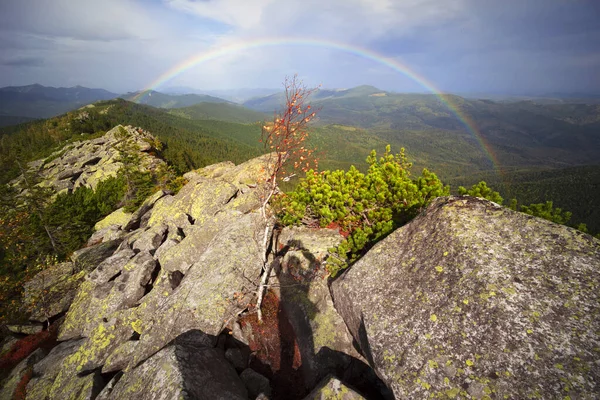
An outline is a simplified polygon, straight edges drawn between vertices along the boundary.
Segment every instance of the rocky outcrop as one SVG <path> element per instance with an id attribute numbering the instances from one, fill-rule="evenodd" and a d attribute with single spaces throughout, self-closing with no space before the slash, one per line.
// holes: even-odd
<path id="1" fill-rule="evenodd" d="M 599 294 L 600 245 L 597 240 L 579 232 L 503 208 L 484 200 L 465 197 L 438 198 L 423 214 L 379 243 L 333 282 L 325 271 L 329 249 L 338 245 L 344 237 L 334 229 L 282 228 L 260 213 L 266 156 L 236 166 L 228 161 L 184 174 L 188 182 L 177 194 L 158 190 L 132 214 L 120 209 L 99 222 L 86 247 L 73 253 L 70 260 L 44 270 L 25 285 L 23 306 L 33 323 L 11 326 L 12 332 L 35 333 L 52 323 L 58 327 L 58 345 L 24 358 L 3 383 L 11 392 L 26 373 L 34 373 L 27 387 L 27 399 L 131 399 L 202 398 L 253 399 L 282 398 L 306 399 L 417 398 L 508 398 L 553 397 L 556 392 L 572 398 L 592 398 L 598 392 Z M 86 168 L 108 167 L 99 175 L 109 174 L 115 164 L 94 146 L 114 149 L 122 131 L 116 128 L 104 137 L 72 146 L 53 160 L 29 165 L 41 172 L 62 165 L 63 170 L 52 179 L 92 185 Z M 264 310 L 265 321 L 258 323 L 253 304 L 266 258 L 274 266 Z M 274 228 L 273 237 L 266 237 L 271 253 L 264 254 L 266 224 Z M 141 134 L 140 152 L 152 148 Z"/>
<path id="2" fill-rule="evenodd" d="M 332 284 L 332 291 L 336 306 L 363 353 L 398 399 L 429 398 L 557 398 L 595 398 L 600 390 L 600 369 L 598 363 L 600 320 L 600 275 L 600 242 L 590 236 L 570 228 L 509 210 L 489 201 L 467 197 L 438 198 L 424 213 L 380 242 Z"/>
<path id="3" fill-rule="evenodd" d="M 53 188 L 56 192 L 71 191 L 83 186 L 95 189 L 100 182 L 110 177 L 115 177 L 121 165 L 119 149 L 124 145 L 131 150 L 138 151 L 140 158 L 139 166 L 143 170 L 153 170 L 165 162 L 149 153 L 156 138 L 141 129 L 128 126 L 124 127 L 119 125 L 108 132 L 104 136 L 94 139 L 66 144 L 62 149 L 55 152 L 46 159 L 28 163 L 28 170 L 41 178 L 40 186 Z M 11 183 L 23 191 L 27 190 L 23 176 Z"/>
<path id="4" fill-rule="evenodd" d="M 263 178 L 264 157 L 236 166 L 229 163 L 188 174 L 189 183 L 176 195 L 160 191 L 149 198 L 132 215 L 111 215 L 97 225 L 98 232 L 119 232 L 117 240 L 107 233 L 95 235 L 93 245 L 73 253 L 72 262 L 61 264 L 36 276 L 28 285 L 27 293 L 32 305 L 43 304 L 44 318 L 68 310 L 57 337 L 66 346 L 55 359 L 52 373 L 35 373 L 30 389 L 44 398 L 93 398 L 98 395 L 108 398 L 147 398 L 148 383 L 143 384 L 139 393 L 133 389 L 140 379 L 156 383 L 156 396 L 178 397 L 177 393 L 192 393 L 200 397 L 222 392 L 220 398 L 247 398 L 247 390 L 239 375 L 248 368 L 248 354 L 230 346 L 228 352 L 231 364 L 223 350 L 217 350 L 217 339 L 227 325 L 234 322 L 238 314 L 246 309 L 255 293 L 263 264 L 263 246 L 266 221 L 259 212 L 258 182 Z M 64 281 L 72 283 L 68 296 L 50 314 L 39 296 Z M 101 373 L 116 373 L 119 378 L 106 383 Z M 243 377 L 252 377 L 246 384 L 255 389 L 257 378 L 247 371 Z M 163 367 L 168 363 L 174 374 L 165 377 Z M 195 332 L 193 342 L 185 338 L 191 331 Z"/>

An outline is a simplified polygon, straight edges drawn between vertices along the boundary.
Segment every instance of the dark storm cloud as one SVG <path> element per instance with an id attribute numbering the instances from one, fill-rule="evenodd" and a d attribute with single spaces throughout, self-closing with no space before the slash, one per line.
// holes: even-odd
<path id="1" fill-rule="evenodd" d="M 8 60 L 0 62 L 0 64 L 5 66 L 24 67 L 39 67 L 44 65 L 44 59 L 37 57 L 22 57 L 20 58 L 15 58 Z"/>

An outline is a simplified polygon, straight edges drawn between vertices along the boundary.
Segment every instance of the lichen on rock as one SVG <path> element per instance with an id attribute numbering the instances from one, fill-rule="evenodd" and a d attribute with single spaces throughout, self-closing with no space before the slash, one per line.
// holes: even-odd
<path id="1" fill-rule="evenodd" d="M 450 397 L 501 398 L 553 398 L 558 393 L 575 398 L 592 398 L 597 394 L 600 371 L 597 366 L 600 323 L 600 294 L 599 290 L 600 242 L 590 236 L 570 228 L 506 209 L 486 200 L 467 197 L 438 198 L 421 215 L 380 242 L 333 283 L 332 290 L 336 306 L 366 357 L 398 398 Z"/>

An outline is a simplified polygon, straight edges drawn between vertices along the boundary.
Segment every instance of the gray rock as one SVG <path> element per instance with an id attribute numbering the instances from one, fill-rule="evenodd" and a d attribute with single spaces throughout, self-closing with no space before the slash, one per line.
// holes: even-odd
<path id="1" fill-rule="evenodd" d="M 176 340 L 173 344 L 159 351 L 140 365 L 127 372 L 123 376 L 116 384 L 111 393 L 111 399 L 144 400 L 185 398 L 196 399 L 247 399 L 247 392 L 232 366 L 225 359 L 221 351 L 195 344 L 193 340 L 186 339 L 181 341 Z"/>
<path id="2" fill-rule="evenodd" d="M 102 158 L 103 157 L 95 156 L 90 156 L 79 160 L 79 162 L 78 162 L 81 168 L 98 164 Z"/>
<path id="3" fill-rule="evenodd" d="M 34 365 L 34 376 L 46 378 L 53 381 L 59 371 L 56 367 L 61 364 L 70 355 L 76 352 L 84 342 L 84 338 L 79 340 L 75 340 L 62 342 L 52 349 L 48 355 Z"/>
<path id="4" fill-rule="evenodd" d="M 167 232 L 167 225 L 157 225 L 147 230 L 133 243 L 132 248 L 135 250 L 145 251 L 153 254 L 156 250 L 162 243 L 166 236 Z"/>
<path id="5" fill-rule="evenodd" d="M 72 191 L 74 189 L 74 185 L 72 181 L 68 180 L 62 180 L 64 181 L 59 181 L 53 184 L 53 186 L 57 193 L 68 192 Z"/>
<path id="6" fill-rule="evenodd" d="M 271 153 L 249 160 L 230 169 L 225 170 L 219 178 L 225 181 L 230 182 L 238 188 L 241 189 L 246 189 L 250 187 L 256 187 L 261 182 L 265 182 L 268 177 L 268 172 L 269 168 L 264 167 L 269 163 L 273 163 L 275 153 Z"/>
<path id="7" fill-rule="evenodd" d="M 58 192 L 73 190 L 83 186 L 95 189 L 100 182 L 110 177 L 115 176 L 122 165 L 117 148 L 121 143 L 126 141 L 138 143 L 140 148 L 139 153 L 140 160 L 139 164 L 142 170 L 154 169 L 165 162 L 146 152 L 151 148 L 150 143 L 154 141 L 153 137 L 145 132 L 136 132 L 130 127 L 123 128 L 130 133 L 128 139 L 116 139 L 115 134 L 120 128 L 115 127 L 96 143 L 84 141 L 74 145 L 67 145 L 51 155 L 57 158 L 47 163 L 43 160 L 38 160 L 30 163 L 33 170 L 43 177 L 41 186 L 52 187 Z M 16 183 L 23 180 L 22 176 L 16 179 Z"/>
<path id="8" fill-rule="evenodd" d="M 160 190 L 151 196 L 147 198 L 137 210 L 132 214 L 131 218 L 128 222 L 123 228 L 124 231 L 135 229 L 139 226 L 141 218 L 153 207 L 156 202 L 167 194 L 164 190 Z"/>
<path id="9" fill-rule="evenodd" d="M 136 254 L 132 249 L 125 249 L 116 252 L 99 264 L 97 268 L 92 271 L 89 275 L 89 279 L 96 284 L 102 284 L 107 282 L 121 272 L 123 268 Z"/>
<path id="10" fill-rule="evenodd" d="M 247 335 L 243 330 L 239 323 L 237 321 L 232 324 L 232 337 L 242 343 L 248 346 L 249 345 L 249 341 Z M 248 325 L 249 329 L 251 329 L 250 325 Z"/>
<path id="11" fill-rule="evenodd" d="M 115 226 L 119 229 L 128 223 L 130 219 L 132 214 L 125 211 L 123 207 L 114 211 L 101 220 L 97 222 L 94 226 L 94 231 L 99 231 L 103 229 L 108 227 Z"/>
<path id="12" fill-rule="evenodd" d="M 65 340 L 84 336 L 88 338 L 101 321 L 111 319 L 115 311 L 126 309 L 135 306 L 144 295 L 147 286 L 150 282 L 157 266 L 156 262 L 148 252 L 141 252 L 126 263 L 121 270 L 121 274 L 113 281 L 100 284 L 95 283 L 90 280 L 81 284 L 76 297 L 66 316 L 65 321 L 59 331 L 59 340 Z"/>
<path id="13" fill-rule="evenodd" d="M 112 394 L 112 392 L 114 388 L 117 383 L 121 378 L 123 374 L 119 373 L 113 377 L 106 385 L 98 395 L 95 400 L 111 400 L 113 399 Z"/>
<path id="14" fill-rule="evenodd" d="M 89 400 L 94 400 L 103 388 L 105 383 L 99 371 L 97 370 L 82 376 L 74 373 L 66 375 L 61 371 L 57 377 L 50 390 L 49 397 L 51 399 L 66 399 Z"/>
<path id="15" fill-rule="evenodd" d="M 24 301 L 27 302 L 33 301 L 33 297 L 38 297 L 39 293 L 44 290 L 56 285 L 66 277 L 64 276 L 71 276 L 74 272 L 74 264 L 70 262 L 65 262 L 50 267 L 43 270 L 37 274 L 31 279 L 24 284 Z"/>
<path id="16" fill-rule="evenodd" d="M 216 178 L 222 177 L 225 172 L 232 170 L 236 165 L 230 161 L 222 162 L 210 165 L 195 171 L 191 171 L 184 174 L 183 177 L 187 180 L 191 182 L 199 178 L 199 177 Z"/>
<path id="17" fill-rule="evenodd" d="M 261 239 L 264 229 L 264 221 L 258 213 L 251 213 L 240 217 L 220 233 L 190 269 L 181 283 L 171 294 L 155 296 L 147 301 L 142 301 L 140 307 L 143 313 L 140 317 L 148 328 L 141 336 L 138 354 L 136 356 L 136 364 L 148 357 L 178 335 L 191 329 L 199 329 L 210 337 L 210 341 L 214 346 L 214 338 L 220 334 L 227 321 L 234 319 L 239 312 L 247 307 L 258 282 L 258 272 L 262 268 Z"/>
<path id="18" fill-rule="evenodd" d="M 303 400 L 328 400 L 332 399 L 341 400 L 364 400 L 365 398 L 333 376 L 329 375 L 321 381 L 321 383 L 308 395 Z"/>
<path id="19" fill-rule="evenodd" d="M 151 283 L 152 275 L 158 266 L 156 260 L 147 252 L 140 252 L 123 267 L 122 275 L 115 280 L 116 285 L 118 290 L 123 290 L 124 296 L 124 306 L 131 307 L 137 303 L 137 301 L 143 297 L 145 290 L 145 286 Z"/>
<path id="20" fill-rule="evenodd" d="M 111 225 L 104 228 L 93 233 L 91 237 L 88 239 L 87 246 L 92 246 L 104 242 L 104 241 L 124 239 L 126 233 L 120 229 L 119 225 Z"/>
<path id="21" fill-rule="evenodd" d="M 75 178 L 75 179 L 80 175 L 81 175 L 83 171 L 81 169 L 77 168 L 78 169 L 67 169 L 58 174 L 56 177 L 57 180 L 63 180 L 69 178 Z"/>
<path id="22" fill-rule="evenodd" d="M 19 383 L 31 367 L 34 364 L 40 360 L 47 354 L 43 349 L 37 349 L 13 368 L 9 376 L 2 382 L 2 386 L 0 389 L 0 399 L 12 399 L 15 391 Z"/>
<path id="23" fill-rule="evenodd" d="M 244 384 L 248 392 L 249 398 L 254 399 L 260 395 L 271 397 L 271 392 L 270 381 L 264 376 L 249 368 L 247 368 L 239 375 Z"/>
<path id="24" fill-rule="evenodd" d="M 241 349 L 235 348 L 230 348 L 225 351 L 225 358 L 233 365 L 235 369 L 239 371 L 243 371 L 247 366 L 248 362 L 248 358 L 244 354 Z"/>
<path id="25" fill-rule="evenodd" d="M 149 226 L 153 226 L 172 221 L 180 216 L 178 214 L 187 214 L 195 221 L 195 225 L 203 225 L 206 220 L 215 216 L 218 212 L 222 211 L 224 206 L 232 197 L 237 192 L 237 188 L 228 182 L 200 177 L 200 178 L 186 185 L 175 195 L 171 201 L 158 203 L 152 211 L 152 215 L 149 221 Z"/>
<path id="26" fill-rule="evenodd" d="M 102 373 L 105 373 L 123 370 L 125 369 L 134 356 L 138 342 L 137 340 L 129 340 L 121 344 L 113 350 L 109 357 L 106 360 L 102 369 Z"/>
<path id="27" fill-rule="evenodd" d="M 74 273 L 74 263 L 66 262 L 48 268 L 40 272 L 24 285 L 24 295 L 22 301 L 22 308 L 25 313 L 29 315 L 29 319 L 33 321 L 45 322 L 45 321 L 68 310 L 77 292 L 78 285 L 84 280 L 85 271 Z"/>
<path id="28" fill-rule="evenodd" d="M 154 254 L 154 258 L 158 260 L 160 260 L 161 256 L 169 250 L 180 243 L 180 241 L 174 239 L 168 238 L 159 246 L 159 247 Z"/>
<path id="29" fill-rule="evenodd" d="M 30 169 L 34 171 L 38 170 L 44 165 L 44 161 L 42 158 L 41 160 L 37 160 L 33 161 L 27 163 L 28 169 Z"/>
<path id="30" fill-rule="evenodd" d="M 192 226 L 186 231 L 187 235 L 180 243 L 161 253 L 158 259 L 161 265 L 165 270 L 170 272 L 179 271 L 185 275 L 192 264 L 197 262 L 216 236 L 220 234 L 225 227 L 233 223 L 243 215 L 238 212 L 222 212 L 213 217 L 205 217 L 201 226 L 196 225 Z"/>
<path id="31" fill-rule="evenodd" d="M 136 309 L 114 311 L 108 319 L 100 321 L 90 333 L 88 337 L 74 355 L 71 364 L 67 366 L 66 370 L 75 370 L 78 374 L 101 368 L 110 358 L 121 363 L 129 362 L 128 354 L 119 352 L 123 351 L 123 344 L 129 341 L 135 331 L 137 322 L 137 314 Z"/>
<path id="32" fill-rule="evenodd" d="M 336 306 L 366 357 L 398 398 L 424 398 L 432 396 L 467 397 L 469 393 L 500 398 L 556 397 L 558 390 L 574 398 L 591 398 L 597 396 L 600 377 L 596 354 L 600 324 L 600 293 L 595 288 L 600 287 L 600 241 L 573 229 L 503 208 L 491 202 L 466 196 L 436 199 L 421 215 L 380 242 L 331 285 Z"/>
<path id="33" fill-rule="evenodd" d="M 113 254 L 121 242 L 120 240 L 112 240 L 75 251 L 71 256 L 71 260 L 75 265 L 75 271 L 84 271 L 89 272 L 96 268 L 100 263 Z"/>
<path id="34" fill-rule="evenodd" d="M 21 334 L 30 335 L 38 333 L 42 331 L 44 325 L 40 323 L 33 323 L 35 324 L 13 325 L 7 325 L 6 327 L 9 331 L 14 333 Z"/>
<path id="35" fill-rule="evenodd" d="M 18 341 L 18 339 L 12 336 L 8 336 L 3 339 L 2 344 L 0 350 L 0 357 L 10 350 L 14 344 Z"/>
<path id="36" fill-rule="evenodd" d="M 33 377 L 28 384 L 26 388 L 26 398 L 36 400 L 49 398 L 50 392 L 56 378 L 60 371 L 60 367 L 67 357 L 72 355 L 82 344 L 83 340 L 72 341 L 64 342 L 53 348 L 51 352 L 44 358 L 33 366 Z"/>

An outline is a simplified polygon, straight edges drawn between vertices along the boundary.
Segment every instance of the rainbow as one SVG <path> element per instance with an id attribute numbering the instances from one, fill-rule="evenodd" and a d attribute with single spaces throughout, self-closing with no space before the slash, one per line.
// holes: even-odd
<path id="1" fill-rule="evenodd" d="M 491 148 L 486 142 L 472 118 L 462 111 L 460 107 L 451 96 L 442 92 L 431 82 L 400 62 L 365 48 L 327 40 L 287 37 L 289 38 L 261 38 L 243 41 L 209 50 L 193 56 L 172 67 L 157 78 L 132 99 L 136 102 L 146 94 L 188 70 L 203 63 L 231 54 L 246 50 L 257 48 L 290 45 L 322 47 L 346 52 L 376 62 L 404 75 L 438 97 L 458 119 L 479 144 L 485 155 L 491 161 L 496 174 L 500 171 L 498 161 Z"/>

